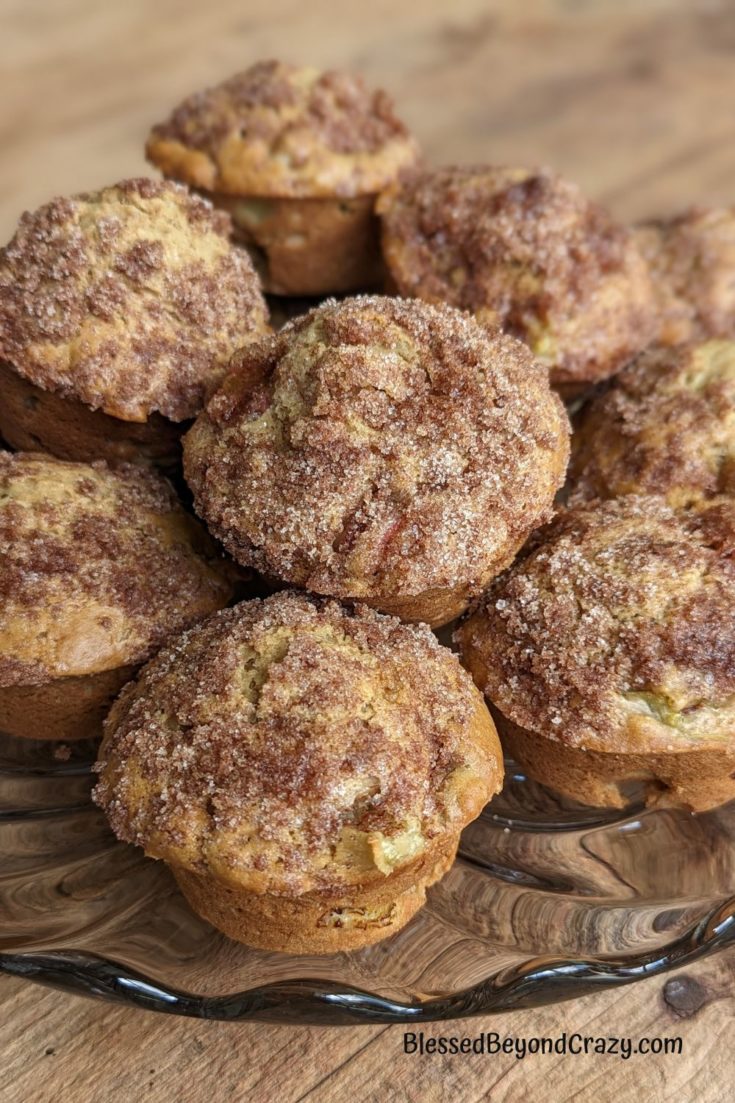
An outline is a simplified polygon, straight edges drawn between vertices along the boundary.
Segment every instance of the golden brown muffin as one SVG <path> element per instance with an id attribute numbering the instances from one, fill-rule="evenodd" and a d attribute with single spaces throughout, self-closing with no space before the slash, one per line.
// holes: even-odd
<path id="1" fill-rule="evenodd" d="M 102 718 L 119 689 L 165 640 L 226 604 L 233 592 L 229 572 L 202 527 L 182 510 L 169 484 L 157 474 L 131 465 L 112 470 L 101 461 L 92 465 L 66 462 L 45 455 L 0 452 L 0 730 L 12 735 L 40 739 L 84 739 L 100 733 Z"/>
<path id="2" fill-rule="evenodd" d="M 535 542 L 535 547 L 495 583 L 456 635 L 464 661 L 494 707 L 503 744 L 531 777 L 581 802 L 597 806 L 624 807 L 636 787 L 642 787 L 647 801 L 686 805 L 699 811 L 735 798 L 735 501 L 721 498 L 676 511 L 658 497 L 630 496 L 576 508 L 561 514 Z"/>
<path id="3" fill-rule="evenodd" d="M 658 343 L 670 345 L 712 337 L 735 338 L 735 208 L 693 208 L 671 219 L 653 220 L 635 227 L 635 239 L 650 269 L 658 308 Z"/>
<path id="4" fill-rule="evenodd" d="M 407 620 L 421 620 L 437 626 L 455 617 L 513 557 L 533 528 L 550 516 L 554 494 L 564 477 L 568 456 L 568 422 L 559 399 L 549 390 L 546 372 L 519 342 L 498 333 L 490 334 L 454 308 L 380 297 L 359 297 L 338 303 L 331 301 L 286 325 L 277 335 L 245 350 L 233 362 L 233 370 L 185 438 L 185 475 L 194 493 L 196 509 L 237 560 L 273 578 L 322 594 L 361 601 Z"/>
<path id="5" fill-rule="evenodd" d="M 253 252 L 268 290 L 283 295 L 315 295 L 375 287 L 382 278 L 377 222 L 373 212 L 375 195 L 417 161 L 417 145 L 394 113 L 390 98 L 382 91 L 368 91 L 361 80 L 350 75 L 268 61 L 257 64 L 217 86 L 184 100 L 166 122 L 153 127 L 146 148 L 148 159 L 166 175 L 200 189 L 229 212 L 243 241 Z"/>
<path id="6" fill-rule="evenodd" d="M 70 199 L 57 199 L 21 219 L 15 238 L 0 253 L 0 432 L 14 448 L 48 451 L 65 459 L 125 461 L 151 460 L 169 468 L 178 462 L 181 423 L 197 415 L 207 390 L 219 379 L 233 351 L 267 331 L 267 309 L 248 257 L 230 244 L 228 218 L 178 185 L 138 179 Z"/>
<path id="7" fill-rule="evenodd" d="M 570 473 L 573 499 L 610 498 L 626 494 L 662 494 L 673 505 L 684 505 L 700 496 L 727 495 L 735 497 L 735 341 L 714 340 L 670 348 L 650 348 L 617 376 L 606 390 L 584 407 L 573 440 L 573 455 Z"/>
<path id="8" fill-rule="evenodd" d="M 647 269 L 628 231 L 615 223 L 604 209 L 588 201 L 575 185 L 547 171 L 483 166 L 426 171 L 385 191 L 376 208 L 382 220 L 383 251 L 389 272 L 400 294 L 453 305 L 471 311 L 482 323 L 496 324 L 528 344 L 536 357 L 550 369 L 552 382 L 569 396 L 616 371 L 648 343 L 653 331 L 653 296 Z"/>
<path id="9" fill-rule="evenodd" d="M 454 858 L 460 832 L 502 784 L 502 756 L 493 723 L 481 697 L 455 657 L 424 627 L 408 626 L 361 606 L 349 610 L 330 600 L 284 591 L 267 599 L 247 602 L 215 615 L 165 648 L 120 696 L 107 721 L 97 769 L 101 777 L 94 793 L 117 835 L 169 864 L 193 908 L 232 938 L 266 949 L 321 953 L 357 948 L 382 939 L 402 927 L 424 902 L 426 888 L 445 872 Z"/>

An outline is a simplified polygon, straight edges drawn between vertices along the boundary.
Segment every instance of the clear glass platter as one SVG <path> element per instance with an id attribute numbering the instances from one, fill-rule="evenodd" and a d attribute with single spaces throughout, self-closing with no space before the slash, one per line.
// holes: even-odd
<path id="1" fill-rule="evenodd" d="M 221 936 L 189 911 L 166 868 L 113 838 L 101 814 L 90 802 L 92 745 L 23 741 L 0 735 L 0 971 L 33 981 L 150 1010 L 207 1018 L 329 1024 L 441 1020 L 560 1001 L 604 987 L 631 983 L 689 962 L 735 941 L 735 803 L 698 817 L 676 810 L 599 811 L 570 805 L 528 781 L 509 762 L 506 789 L 464 833 L 459 859 L 445 879 L 430 891 L 428 905 L 402 932 L 367 950 L 324 957 L 301 957 L 253 951 Z"/>

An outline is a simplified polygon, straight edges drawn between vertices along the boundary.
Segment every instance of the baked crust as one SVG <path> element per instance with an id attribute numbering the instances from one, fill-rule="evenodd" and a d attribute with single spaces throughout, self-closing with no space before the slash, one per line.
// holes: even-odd
<path id="1" fill-rule="evenodd" d="M 383 284 L 383 270 L 378 221 L 374 213 L 374 196 L 364 196 L 348 199 L 274 199 L 230 197 L 218 193 L 212 195 L 212 201 L 231 215 L 236 236 L 248 249 L 266 291 L 276 295 L 297 296 L 315 296 L 377 288 Z"/>
<path id="2" fill-rule="evenodd" d="M 14 239 L 0 252 L 0 354 L 27 381 L 126 421 L 143 422 L 157 411 L 174 422 L 192 418 L 201 408 L 207 388 L 218 380 L 234 350 L 267 331 L 267 309 L 248 257 L 229 243 L 230 218 L 176 184 L 137 179 L 69 199 L 60 198 L 22 217 Z"/>
<path id="3" fill-rule="evenodd" d="M 549 390 L 547 375 L 518 341 L 485 330 L 453 308 L 378 297 L 360 297 L 338 303 L 331 301 L 286 325 L 277 336 L 246 349 L 234 359 L 231 372 L 184 440 L 184 466 L 198 512 L 237 560 L 267 575 L 319 593 L 364 601 L 378 608 L 439 625 L 458 613 L 511 560 L 534 526 L 550 516 L 554 494 L 564 478 L 568 454 L 568 423 L 559 399 Z"/>
<path id="4" fill-rule="evenodd" d="M 629 496 L 565 511 L 536 540 L 530 552 L 497 581 L 456 634 L 464 661 L 490 701 L 513 723 L 557 745 L 612 754 L 686 754 L 694 750 L 732 753 L 735 746 L 735 592 L 733 570 L 735 543 L 735 501 L 721 498 L 675 511 L 657 497 Z"/>
<path id="5" fill-rule="evenodd" d="M 181 464 L 181 435 L 189 423 L 174 423 L 154 413 L 144 422 L 126 422 L 90 408 L 77 400 L 35 386 L 18 374 L 7 362 L 0 360 L 0 436 L 15 450 L 29 452 L 47 452 L 62 459 L 85 462 L 104 460 L 113 465 L 122 463 L 151 464 L 169 474 L 179 473 Z"/>
<path id="6" fill-rule="evenodd" d="M 117 835 L 172 865 L 190 900 L 228 933 L 267 946 L 302 932 L 312 948 L 325 948 L 312 929 L 330 925 L 336 933 L 335 947 L 350 945 L 326 914 L 334 907 L 370 908 L 394 901 L 410 890 L 410 906 L 397 909 L 405 922 L 423 899 L 423 890 L 452 860 L 460 828 L 476 816 L 502 783 L 502 756 L 493 725 L 482 698 L 457 660 L 425 627 L 409 626 L 359 605 L 351 610 L 329 600 L 294 592 L 283 592 L 222 611 L 163 649 L 112 706 L 100 752 L 95 800 L 104 808 Z M 237 909 L 239 900 L 247 911 L 275 911 L 283 929 L 270 932 Z M 392 932 L 397 914 L 387 923 L 377 923 L 378 938 Z M 312 911 L 320 900 L 324 923 Z M 368 942 L 377 924 L 365 923 Z M 246 893 L 262 899 L 249 905 Z"/>
<path id="7" fill-rule="evenodd" d="M 417 144 L 394 113 L 391 100 L 384 91 L 369 92 L 361 80 L 347 73 L 292 66 L 276 61 L 260 62 L 217 86 L 184 99 L 167 121 L 153 127 L 146 146 L 147 158 L 167 176 L 205 190 L 233 195 L 289 198 L 350 197 L 377 193 L 417 159 Z"/>
<path id="8" fill-rule="evenodd" d="M 400 294 L 453 305 L 471 311 L 481 322 L 497 325 L 526 342 L 551 373 L 552 382 L 569 389 L 610 376 L 647 344 L 654 332 L 653 294 L 647 268 L 629 232 L 615 223 L 604 209 L 586 200 L 576 186 L 545 169 L 536 170 L 479 166 L 426 171 L 391 187 L 380 196 L 376 209 L 382 220 L 383 251 L 388 270 Z"/>
<path id="9" fill-rule="evenodd" d="M 670 348 L 651 348 L 613 379 L 608 387 L 583 409 L 573 440 L 570 472 L 573 501 L 632 494 L 661 494 L 673 505 L 684 505 L 700 496 L 728 495 L 735 498 L 735 341 L 712 340 L 699 344 L 691 344 Z"/>
<path id="10" fill-rule="evenodd" d="M 40 684 L 0 685 L 0 732 L 18 738 L 68 742 L 83 739 L 96 739 L 101 735 L 103 721 L 115 697 L 136 672 L 136 666 L 122 666 L 92 674 L 52 678 Z"/>
<path id="11" fill-rule="evenodd" d="M 333 953 L 362 948 L 387 938 L 405 925 L 426 902 L 426 890 L 446 873 L 453 863 L 459 840 L 459 835 L 441 839 L 401 871 L 364 887 L 358 886 L 335 892 L 311 892 L 292 897 L 253 893 L 179 867 L 173 869 L 177 883 L 193 909 L 229 937 L 260 949 L 302 954 Z"/>
<path id="12" fill-rule="evenodd" d="M 705 340 L 709 337 L 735 338 L 735 207 L 721 208 L 694 207 L 673 218 L 654 220 L 635 226 L 635 239 L 650 269 L 657 303 L 658 319 L 657 342 L 666 345 Z"/>
<path id="13" fill-rule="evenodd" d="M 647 806 L 685 806 L 694 811 L 706 811 L 735 798 L 735 747 L 731 744 L 718 747 L 689 747 L 686 752 L 665 751 L 626 753 L 602 752 L 564 744 L 514 724 L 495 709 L 494 716 L 506 752 L 534 779 L 580 803 L 596 807 L 626 808 L 642 799 Z"/>
<path id="14" fill-rule="evenodd" d="M 168 638 L 227 603 L 234 589 L 227 569 L 203 529 L 183 511 L 168 483 L 152 472 L 128 465 L 112 471 L 102 461 L 92 465 L 68 463 L 43 455 L 0 452 L 0 687 L 44 685 L 50 681 L 93 674 L 142 663 Z"/>

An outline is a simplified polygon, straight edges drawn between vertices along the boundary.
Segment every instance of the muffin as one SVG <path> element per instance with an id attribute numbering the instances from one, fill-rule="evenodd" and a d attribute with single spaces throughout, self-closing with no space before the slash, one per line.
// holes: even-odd
<path id="1" fill-rule="evenodd" d="M 709 337 L 735 338 L 735 207 L 727 208 L 693 208 L 671 219 L 652 220 L 635 228 L 636 241 L 650 268 L 656 297 L 658 321 L 657 342 L 666 345 L 705 340 Z"/>
<path id="2" fill-rule="evenodd" d="M 361 80 L 345 73 L 298 67 L 268 60 L 257 64 L 217 86 L 187 98 L 164 123 L 154 126 L 146 146 L 147 158 L 167 176 L 204 191 L 216 205 L 230 212 L 241 241 L 251 250 L 268 291 L 284 295 L 318 295 L 376 287 L 382 280 L 378 227 L 373 208 L 376 195 L 417 161 L 417 145 L 395 113 L 390 98 L 382 91 L 369 91 Z"/>
<path id="3" fill-rule="evenodd" d="M 653 331 L 653 294 L 647 268 L 629 232 L 615 223 L 604 209 L 588 201 L 575 185 L 548 171 L 480 166 L 427 171 L 387 190 L 376 205 L 382 221 L 383 250 L 388 270 L 399 293 L 433 302 L 445 302 L 472 312 L 481 322 L 496 325 L 527 343 L 536 357 L 550 370 L 552 383 L 569 396 L 614 373 L 648 343 Z"/>
<path id="4" fill-rule="evenodd" d="M 228 936 L 258 948 L 299 953 L 325 953 L 358 948 L 383 939 L 403 926 L 424 903 L 426 891 L 452 864 L 460 832 L 502 785 L 501 747 L 482 697 L 455 658 L 423 627 L 408 626 L 361 606 L 349 610 L 335 602 L 293 592 L 283 592 L 220 612 L 164 648 L 117 700 L 108 719 L 96 769 L 100 776 L 94 795 L 118 836 L 168 864 L 192 908 Z"/>
<path id="5" fill-rule="evenodd" d="M 179 463 L 181 426 L 200 411 L 207 388 L 218 380 L 234 350 L 267 331 L 267 311 L 256 276 L 246 256 L 229 243 L 229 218 L 179 186 L 139 178 L 70 199 L 57 199 L 22 218 L 14 238 L 0 253 L 0 433 L 13 448 L 49 452 L 65 459 L 152 462 L 169 469 Z"/>
<path id="6" fill-rule="evenodd" d="M 663 495 L 673 505 L 684 505 L 700 496 L 735 495 L 735 341 L 712 340 L 673 348 L 652 347 L 618 375 L 607 389 L 584 407 L 573 440 L 571 472 L 572 499 L 609 498 L 631 493 Z"/>
<path id="7" fill-rule="evenodd" d="M 560 515 L 524 558 L 496 581 L 456 635 L 464 662 L 496 710 L 496 723 L 505 747 L 532 778 L 586 805 L 620 807 L 642 795 L 646 802 L 679 805 L 702 811 L 735 797 L 735 501 L 723 497 L 676 510 L 655 496 L 629 496 L 576 508 Z"/>
<path id="8" fill-rule="evenodd" d="M 112 470 L 101 460 L 92 465 L 62 461 L 46 455 L 0 452 L 0 730 L 14 736 L 65 741 L 99 735 L 103 716 L 120 688 L 165 640 L 226 604 L 233 591 L 226 566 L 199 524 L 181 509 L 168 483 L 156 473 L 131 465 Z"/>
<path id="9" fill-rule="evenodd" d="M 454 308 L 380 297 L 359 297 L 338 303 L 331 301 L 286 325 L 278 334 L 242 351 L 233 361 L 232 370 L 184 439 L 184 470 L 199 513 L 237 561 L 271 578 L 325 595 L 362 601 L 385 612 L 438 626 L 458 615 L 498 572 L 508 565 L 532 529 L 550 516 L 554 494 L 564 477 L 568 456 L 568 423 L 559 399 L 549 389 L 546 371 L 511 337 L 487 332 Z"/>

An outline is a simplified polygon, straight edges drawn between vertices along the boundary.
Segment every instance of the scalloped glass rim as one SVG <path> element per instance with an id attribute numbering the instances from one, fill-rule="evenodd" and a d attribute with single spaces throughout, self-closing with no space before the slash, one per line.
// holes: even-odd
<path id="1" fill-rule="evenodd" d="M 735 941 L 735 898 L 731 898 L 659 953 L 632 955 L 617 959 L 583 959 L 533 958 L 510 970 L 498 972 L 481 983 L 446 998 L 402 1003 L 359 989 L 306 978 L 288 983 L 277 982 L 226 996 L 203 996 L 170 988 L 110 960 L 89 954 L 59 951 L 45 954 L 0 954 L 0 971 L 63 990 L 160 1013 L 224 1021 L 252 1020 L 307 1025 L 346 1025 L 360 1023 L 407 1023 L 441 1021 L 538 1006 L 568 1000 L 604 988 L 620 987 L 689 964 Z"/>
<path id="2" fill-rule="evenodd" d="M 529 782 L 510 764 L 506 789 L 465 833 L 458 862 L 443 883 L 431 890 L 429 904 L 405 930 L 369 950 L 322 959 L 259 954 L 219 936 L 189 912 L 161 865 L 114 841 L 88 796 L 91 745 L 72 745 L 67 759 L 55 744 L 0 738 L 0 845 L 7 861 L 0 884 L 3 924 L 0 939 L 0 971 L 38 983 L 147 1010 L 210 1019 L 323 1024 L 428 1022 L 538 1006 L 638 981 L 693 962 L 735 942 L 735 803 L 697 818 L 682 812 L 634 809 L 614 813 L 569 805 Z"/>

